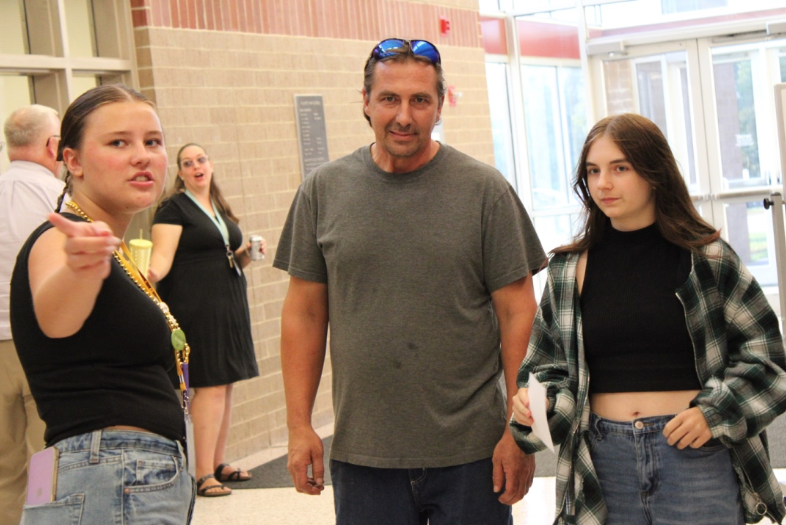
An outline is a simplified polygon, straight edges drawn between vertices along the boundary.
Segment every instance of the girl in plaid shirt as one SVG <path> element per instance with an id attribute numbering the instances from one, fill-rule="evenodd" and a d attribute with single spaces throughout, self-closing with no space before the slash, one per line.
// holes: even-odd
<path id="1" fill-rule="evenodd" d="M 759 522 L 765 515 L 779 524 L 785 515 L 782 492 L 769 464 L 765 427 L 786 409 L 786 358 L 776 317 L 759 286 L 733 250 L 696 211 L 666 139 L 654 123 L 639 115 L 625 114 L 603 119 L 593 127 L 584 145 L 573 187 L 586 208 L 583 230 L 571 244 L 555 249 L 549 265 L 548 280 L 534 324 L 527 355 L 518 374 L 519 392 L 514 400 L 513 435 L 527 454 L 544 449 L 543 443 L 531 432 L 532 418 L 527 390 L 530 373 L 547 388 L 549 426 L 554 442 L 560 446 L 557 474 L 556 523 L 623 525 L 680 524 L 734 525 Z"/>

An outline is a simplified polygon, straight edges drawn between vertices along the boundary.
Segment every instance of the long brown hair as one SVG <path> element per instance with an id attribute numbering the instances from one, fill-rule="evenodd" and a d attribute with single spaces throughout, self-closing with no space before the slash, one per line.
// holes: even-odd
<path id="1" fill-rule="evenodd" d="M 694 251 L 718 239 L 721 234 L 700 216 L 694 206 L 673 154 L 663 133 L 653 122 L 640 115 L 627 113 L 601 119 L 590 131 L 584 144 L 576 170 L 573 186 L 574 191 L 583 205 L 583 226 L 572 243 L 553 249 L 553 254 L 583 252 L 602 240 L 604 232 L 610 225 L 610 220 L 598 207 L 591 197 L 587 183 L 587 157 L 591 147 L 598 138 L 606 136 L 613 141 L 639 176 L 652 186 L 654 191 L 656 224 L 661 234 L 668 241 L 680 247 Z"/>
<path id="2" fill-rule="evenodd" d="M 209 192 L 211 198 L 216 204 L 220 211 L 224 213 L 228 218 L 237 224 L 239 223 L 239 218 L 233 213 L 229 204 L 224 198 L 220 189 L 215 180 L 215 173 L 212 173 Z M 181 157 L 182 153 L 187 147 L 194 146 L 200 148 L 207 155 L 205 148 L 199 144 L 194 142 L 183 145 L 177 152 L 176 160 L 179 172 L 181 169 Z M 183 193 L 186 189 L 183 179 L 177 175 L 174 185 L 174 193 Z"/>
<path id="3" fill-rule="evenodd" d="M 74 100 L 67 109 L 61 123 L 60 140 L 57 153 L 57 160 L 62 162 L 64 149 L 69 148 L 76 150 L 80 148 L 83 138 L 87 118 L 98 108 L 111 103 L 135 101 L 149 104 L 155 111 L 155 105 L 142 94 L 123 84 L 109 84 L 95 87 L 85 92 Z M 70 194 L 72 189 L 71 180 L 72 175 L 66 168 L 64 177 L 65 187 L 58 199 L 55 211 L 59 211 L 66 193 Z"/>

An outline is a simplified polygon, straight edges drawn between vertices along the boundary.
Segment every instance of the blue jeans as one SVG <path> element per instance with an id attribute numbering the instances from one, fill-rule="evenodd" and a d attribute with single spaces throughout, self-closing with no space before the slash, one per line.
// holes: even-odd
<path id="1" fill-rule="evenodd" d="M 491 458 L 467 464 L 441 468 L 391 469 L 366 467 L 330 460 L 330 471 L 333 484 L 337 525 L 459 525 L 512 525 L 511 506 L 504 505 L 497 500 L 500 495 L 493 492 Z"/>
<path id="2" fill-rule="evenodd" d="M 688 448 L 681 450 L 668 444 L 662 433 L 665 426 L 674 416 L 662 416 L 643 418 L 628 422 L 621 422 L 604 419 L 592 414 L 590 421 L 590 450 L 592 462 L 596 470 L 609 514 L 606 525 L 745 525 L 744 516 L 738 480 L 732 465 L 729 450 L 714 438 L 699 449 Z"/>
<path id="3" fill-rule="evenodd" d="M 24 507 L 21 525 L 91 525 L 95 524 L 118 525 L 181 525 L 190 523 L 195 494 L 194 481 L 187 471 L 185 455 L 179 443 L 152 433 L 137 431 L 105 431 L 99 430 L 58 441 L 54 446 L 60 451 L 55 502 Z"/>

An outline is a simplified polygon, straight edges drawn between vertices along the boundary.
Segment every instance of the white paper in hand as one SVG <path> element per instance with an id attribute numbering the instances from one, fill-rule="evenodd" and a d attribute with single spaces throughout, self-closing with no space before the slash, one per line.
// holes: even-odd
<path id="1" fill-rule="evenodd" d="M 530 372 L 528 385 L 529 407 L 534 421 L 531 427 L 534 434 L 546 445 L 548 449 L 554 452 L 554 446 L 551 438 L 547 415 L 547 393 L 546 389 L 542 384 L 538 382 L 534 375 Z"/>

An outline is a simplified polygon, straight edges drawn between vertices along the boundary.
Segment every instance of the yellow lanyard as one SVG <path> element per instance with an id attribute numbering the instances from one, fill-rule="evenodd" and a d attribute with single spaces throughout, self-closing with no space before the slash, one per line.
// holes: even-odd
<path id="1" fill-rule="evenodd" d="M 183 397 L 183 409 L 187 414 L 189 409 L 188 382 L 188 365 L 190 353 L 190 347 L 186 340 L 185 334 L 172 314 L 167 304 L 163 302 L 157 292 L 147 278 L 138 269 L 124 241 L 121 244 L 121 250 L 115 250 L 113 256 L 131 279 L 159 308 L 164 315 L 171 332 L 171 343 L 174 348 L 180 389 Z M 70 201 L 65 204 L 79 216 L 89 222 L 94 222 L 74 201 Z"/>

